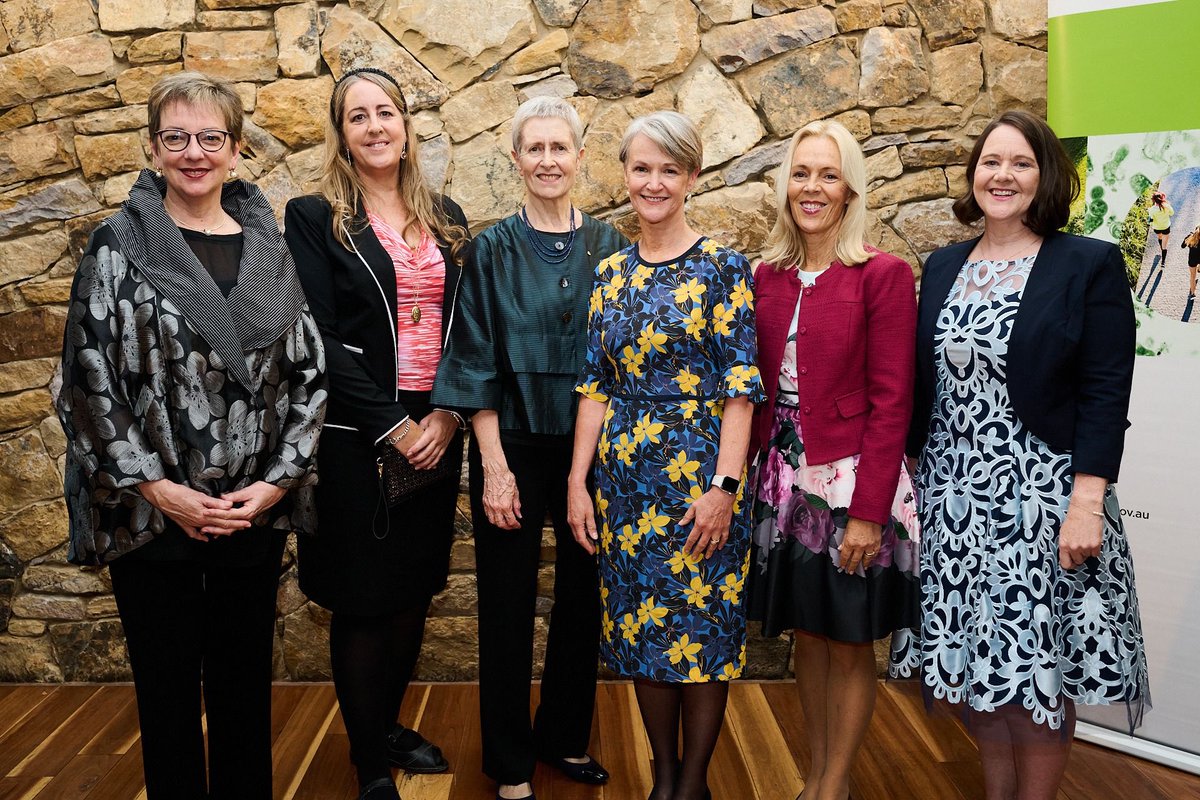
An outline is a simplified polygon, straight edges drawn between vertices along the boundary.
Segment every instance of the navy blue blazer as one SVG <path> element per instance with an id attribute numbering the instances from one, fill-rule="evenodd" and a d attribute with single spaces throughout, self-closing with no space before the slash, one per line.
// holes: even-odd
<path id="1" fill-rule="evenodd" d="M 1116 482 L 1122 455 L 1135 356 L 1135 325 L 1132 298 L 1121 254 L 1115 245 L 1091 238 L 1058 233 L 1045 238 L 1032 269 L 1010 334 L 1007 367 L 1007 385 L 1016 417 L 1036 436 L 1060 452 L 1072 453 L 1072 472 L 1097 475 Z M 908 455 L 918 456 L 926 440 L 936 391 L 934 353 L 935 322 L 960 270 L 979 238 L 936 250 L 924 265 L 918 307 L 915 400 L 907 447 Z"/>

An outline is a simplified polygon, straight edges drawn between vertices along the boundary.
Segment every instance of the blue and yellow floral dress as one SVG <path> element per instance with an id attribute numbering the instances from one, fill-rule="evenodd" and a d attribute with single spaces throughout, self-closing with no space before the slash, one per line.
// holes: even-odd
<path id="1" fill-rule="evenodd" d="M 725 397 L 744 396 L 757 403 L 763 398 L 756 360 L 751 267 L 744 256 L 703 237 L 679 258 L 661 264 L 643 261 L 635 244 L 600 263 L 590 304 L 588 354 L 577 391 L 608 406 L 599 441 L 595 473 L 597 523 L 600 529 L 600 571 L 603 618 L 602 658 L 607 666 L 622 675 L 676 683 L 731 679 L 739 676 L 745 661 L 745 614 L 743 596 L 750 536 L 749 504 L 738 491 L 727 545 L 707 559 L 681 552 L 691 527 L 678 524 L 691 502 L 708 490 L 716 465 Z"/>

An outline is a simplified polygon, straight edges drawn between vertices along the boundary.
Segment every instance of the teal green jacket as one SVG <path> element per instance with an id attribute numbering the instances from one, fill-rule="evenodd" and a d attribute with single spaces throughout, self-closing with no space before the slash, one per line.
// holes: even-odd
<path id="1" fill-rule="evenodd" d="M 486 229 L 475 238 L 466 266 L 446 348 L 440 361 L 432 399 L 436 406 L 454 408 L 468 415 L 487 409 L 498 411 L 501 433 L 565 435 L 573 432 L 577 396 L 573 389 L 585 356 L 588 302 L 598 262 L 628 245 L 628 240 L 611 226 L 584 214 L 569 257 L 561 264 L 547 264 L 530 245 L 524 222 L 515 214 Z M 546 244 L 566 240 L 566 234 L 537 233 Z"/>

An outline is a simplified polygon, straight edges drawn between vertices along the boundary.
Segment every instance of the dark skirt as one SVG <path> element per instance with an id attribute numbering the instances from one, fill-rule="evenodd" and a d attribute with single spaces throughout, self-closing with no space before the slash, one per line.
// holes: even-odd
<path id="1" fill-rule="evenodd" d="M 919 628 L 921 591 L 916 573 L 918 565 L 916 509 L 910 480 L 903 464 L 896 464 L 900 477 L 888 524 L 883 527 L 880 551 L 870 567 L 851 574 L 840 570 L 838 552 L 849 517 L 847 510 L 855 485 L 857 455 L 831 464 L 810 465 L 806 459 L 798 411 L 778 404 L 768 448 L 760 454 L 753 473 L 753 543 L 748 580 L 748 618 L 762 621 L 764 634 L 771 637 L 793 629 L 845 643 L 866 643 L 886 637 L 896 631 Z"/>
<path id="2" fill-rule="evenodd" d="M 356 431 L 328 426 L 322 431 L 318 465 L 319 483 L 315 493 L 319 529 L 315 535 L 298 538 L 298 562 L 300 589 L 314 602 L 334 612 L 356 615 L 388 614 L 425 603 L 446 586 L 463 450 L 463 434 L 456 433 L 443 457 L 454 461 L 453 477 L 420 490 L 401 503 L 390 507 L 382 501 L 374 447 Z M 405 393 L 401 398 L 415 421 L 429 412 L 428 393 Z"/>

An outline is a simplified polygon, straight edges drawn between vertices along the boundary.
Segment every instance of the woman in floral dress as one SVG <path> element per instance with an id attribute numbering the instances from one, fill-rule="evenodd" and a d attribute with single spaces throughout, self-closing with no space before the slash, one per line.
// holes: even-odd
<path id="1" fill-rule="evenodd" d="M 954 204 L 955 214 L 964 224 L 984 220 L 983 236 L 935 251 L 926 264 L 918 313 L 917 388 L 908 452 L 921 455 L 917 478 L 923 532 L 920 573 L 924 600 L 919 672 L 928 695 L 962 706 L 978 743 L 988 799 L 1047 800 L 1056 797 L 1073 739 L 1076 703 L 1109 706 L 1121 727 L 1133 730 L 1149 703 L 1146 663 L 1131 560 L 1112 484 L 1118 476 L 1127 421 L 1135 348 L 1133 304 L 1121 254 L 1113 244 L 1060 233 L 1079 188 L 1076 170 L 1045 121 L 1027 112 L 1009 111 L 985 127 L 967 162 L 968 193 Z"/>
<path id="2" fill-rule="evenodd" d="M 819 121 L 796 132 L 777 178 L 778 216 L 756 275 L 758 348 L 767 400 L 756 412 L 753 449 L 758 450 L 749 610 L 768 636 L 795 630 L 795 673 L 813 760 L 802 795 L 803 800 L 846 800 L 850 770 L 872 715 L 877 683 L 873 642 L 891 634 L 899 652 L 912 640 L 907 631 L 919 625 L 920 589 L 915 575 L 917 528 L 912 485 L 903 463 L 904 440 L 910 413 L 916 307 L 912 269 L 903 260 L 864 246 L 866 173 L 861 149 L 849 131 L 836 122 Z"/>
<path id="3" fill-rule="evenodd" d="M 569 483 L 568 516 L 577 540 L 592 553 L 598 539 L 603 610 L 601 656 L 612 670 L 632 678 L 654 756 L 654 800 L 698 800 L 707 796 L 707 767 L 721 727 L 729 681 L 741 674 L 745 656 L 743 584 L 749 541 L 749 508 L 741 497 L 752 404 L 761 398 L 754 343 L 751 273 L 746 258 L 691 230 L 684 216 L 684 199 L 698 174 L 702 160 L 699 136 L 689 119 L 670 111 L 635 119 L 625 133 L 620 152 L 631 201 L 641 224 L 642 240 L 601 262 L 590 304 L 588 353 L 581 379 L 574 455 Z M 597 457 L 595 505 L 584 483 Z M 682 761 L 677 755 L 680 720 L 684 728 Z"/>

